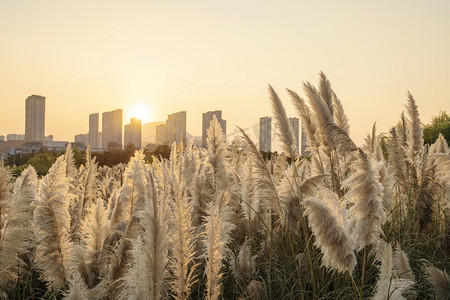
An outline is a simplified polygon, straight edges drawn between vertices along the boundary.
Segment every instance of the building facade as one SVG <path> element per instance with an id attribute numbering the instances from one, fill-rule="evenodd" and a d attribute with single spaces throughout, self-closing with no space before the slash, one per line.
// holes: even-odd
<path id="1" fill-rule="evenodd" d="M 167 127 L 165 123 L 161 124 L 156 126 L 156 143 L 159 144 L 168 143 L 167 136 Z"/>
<path id="2" fill-rule="evenodd" d="M 222 113 L 221 109 L 216 111 L 209 111 L 205 113 L 202 114 L 202 147 L 206 147 L 207 135 L 207 129 L 209 128 L 210 124 L 213 119 L 213 116 L 216 116 L 217 122 L 221 125 L 223 133 L 226 137 L 226 120 L 222 119 Z"/>
<path id="3" fill-rule="evenodd" d="M 259 149 L 260 151 L 269 152 L 271 151 L 271 118 L 269 117 L 262 117 L 260 118 L 259 127 Z"/>
<path id="4" fill-rule="evenodd" d="M 131 118 L 130 120 L 130 124 L 125 125 L 124 130 L 124 146 L 126 146 L 129 144 L 134 144 L 135 148 L 137 149 L 141 149 L 142 145 L 141 146 L 142 134 L 142 123 L 141 119 L 135 118 Z"/>
<path id="5" fill-rule="evenodd" d="M 88 140 L 89 134 L 79 134 L 74 136 L 74 141 L 75 143 L 79 143 L 83 145 L 85 147 L 87 147 L 88 143 Z"/>
<path id="6" fill-rule="evenodd" d="M 186 119 L 187 115 L 186 111 L 181 111 L 176 113 L 168 115 L 168 117 L 166 121 L 167 139 L 167 140 L 170 146 L 173 142 L 180 143 L 182 140 L 184 144 L 185 142 L 186 144 Z"/>
<path id="7" fill-rule="evenodd" d="M 115 149 L 122 148 L 122 127 L 123 121 L 122 123 L 123 109 L 118 109 L 113 111 L 105 112 L 102 115 L 102 148 L 106 149 L 110 149 L 114 148 Z"/>
<path id="8" fill-rule="evenodd" d="M 91 148 L 92 149 L 96 149 L 100 148 L 99 126 L 99 113 L 94 113 L 89 115 L 89 135 L 88 133 L 89 139 L 89 144 Z"/>
<path id="9" fill-rule="evenodd" d="M 26 99 L 25 126 L 25 139 L 32 141 L 44 141 L 45 133 L 45 97 L 37 95 L 31 95 Z"/>
<path id="10" fill-rule="evenodd" d="M 156 136 L 156 128 L 158 125 L 165 124 L 165 122 L 159 121 L 155 122 L 154 122 L 143 124 L 142 129 L 142 145 L 151 144 L 157 143 Z"/>

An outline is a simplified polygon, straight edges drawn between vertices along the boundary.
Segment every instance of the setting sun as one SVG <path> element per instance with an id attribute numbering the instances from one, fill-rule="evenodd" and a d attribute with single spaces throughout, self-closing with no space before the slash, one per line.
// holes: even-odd
<path id="1" fill-rule="evenodd" d="M 134 103 L 128 110 L 128 117 L 126 121 L 127 122 L 128 122 L 130 118 L 138 118 L 142 120 L 142 123 L 146 123 L 150 121 L 151 115 L 151 111 L 148 105 L 141 103 Z"/>

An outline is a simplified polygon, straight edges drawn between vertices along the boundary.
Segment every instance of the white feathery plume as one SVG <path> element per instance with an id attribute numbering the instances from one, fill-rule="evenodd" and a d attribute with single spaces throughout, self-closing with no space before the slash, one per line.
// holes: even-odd
<path id="1" fill-rule="evenodd" d="M 75 162 L 72 148 L 70 143 L 68 143 L 65 155 L 66 163 L 66 175 L 69 181 L 74 181 L 77 175 L 77 170 L 75 166 Z"/>
<path id="2" fill-rule="evenodd" d="M 439 133 L 438 137 L 435 142 L 431 145 L 428 152 L 430 153 L 428 154 L 443 153 L 449 153 L 449 147 L 447 143 L 447 142 L 442 134 L 443 133 Z"/>
<path id="3" fill-rule="evenodd" d="M 188 299 L 190 292 L 191 286 L 195 283 L 196 279 L 194 273 L 196 266 L 194 263 L 195 255 L 195 238 L 194 231 L 195 229 L 192 224 L 191 206 L 187 199 L 186 192 L 179 189 L 176 193 L 178 194 L 173 205 L 170 232 L 170 237 L 172 248 L 172 256 L 169 262 L 169 267 L 173 274 L 173 280 L 169 283 L 174 294 L 174 299 Z"/>
<path id="4" fill-rule="evenodd" d="M 215 300 L 219 298 L 220 294 L 220 281 L 223 274 L 221 270 L 225 256 L 225 252 L 230 239 L 230 232 L 233 230 L 234 226 L 230 221 L 232 212 L 228 205 L 229 199 L 228 192 L 225 191 L 216 196 L 215 202 L 208 204 L 207 215 L 205 219 L 205 233 L 204 231 L 206 247 L 206 266 L 205 270 L 206 278 L 206 299 L 211 300 Z"/>
<path id="5" fill-rule="evenodd" d="M 248 146 L 248 150 L 251 155 L 250 158 L 253 170 L 254 182 L 256 189 L 259 193 L 260 197 L 260 201 L 264 203 L 269 203 L 271 207 L 279 217 L 279 218 L 283 218 L 284 215 L 281 204 L 278 194 L 276 186 L 264 160 L 253 142 L 248 136 L 242 129 L 238 127 L 242 134 Z"/>
<path id="6" fill-rule="evenodd" d="M 69 286 L 69 290 L 63 293 L 64 299 L 69 300 L 82 300 L 91 299 L 89 291 L 79 272 L 75 269 L 71 276 L 69 277 L 68 282 Z"/>
<path id="7" fill-rule="evenodd" d="M 78 240 L 80 235 L 79 231 L 81 222 L 83 218 L 88 210 L 90 206 L 94 204 L 96 195 L 97 189 L 96 177 L 98 176 L 97 169 L 97 165 L 95 162 L 95 157 L 91 161 L 89 154 L 87 156 L 86 167 L 83 169 L 80 168 L 80 172 L 73 184 L 73 188 L 72 191 L 75 196 L 71 211 L 72 219 L 71 225 L 72 229 L 72 240 Z"/>
<path id="8" fill-rule="evenodd" d="M 2 229 L 4 221 L 3 219 L 3 215 L 6 214 L 6 208 L 8 202 L 9 204 L 9 200 L 12 184 L 11 186 L 12 177 L 9 168 L 5 167 L 2 159 L 0 162 L 0 230 Z"/>
<path id="9" fill-rule="evenodd" d="M 385 248 L 380 252 L 379 259 L 381 261 L 381 265 L 379 268 L 379 278 L 376 285 L 376 290 L 375 294 L 372 299 L 375 300 L 385 300 L 389 299 L 400 300 L 407 300 L 402 294 L 406 292 L 411 288 L 414 283 L 414 281 L 406 278 L 398 277 L 397 278 L 393 272 L 394 270 L 394 263 L 393 250 L 391 244 L 386 244 L 384 241 L 380 246 L 380 248 Z"/>
<path id="10" fill-rule="evenodd" d="M 333 212 L 333 209 L 320 198 L 314 197 L 306 199 L 302 202 L 305 208 L 304 214 L 308 217 L 309 225 L 315 237 L 315 245 L 320 248 L 323 254 L 322 263 L 325 267 L 334 269 L 340 272 L 344 272 L 348 271 L 351 275 L 356 265 L 356 258 L 353 249 L 352 241 L 348 236 L 344 228 L 336 217 L 339 212 Z"/>
<path id="11" fill-rule="evenodd" d="M 393 255 L 392 246 L 383 242 L 381 245 L 384 249 L 380 252 L 379 259 L 381 261 L 381 265 L 379 268 L 379 277 L 376 286 L 376 290 L 373 300 L 385 300 L 389 299 L 392 273 L 393 265 Z"/>
<path id="12" fill-rule="evenodd" d="M 242 201 L 241 202 L 241 208 L 245 218 L 249 221 L 252 221 L 256 217 L 256 213 L 259 211 L 260 203 L 260 197 L 257 197 L 257 190 L 256 190 L 253 178 L 253 166 L 250 159 L 248 159 L 241 169 L 240 167 L 241 176 L 240 187 L 241 189 L 240 193 Z"/>
<path id="13" fill-rule="evenodd" d="M 8 204 L 7 215 L 5 214 L 3 218 L 3 225 L 0 230 L 0 274 L 3 274 L 0 278 L 0 291 L 10 279 L 16 278 L 18 271 L 23 263 L 20 256 L 28 252 L 33 239 L 32 225 L 33 213 L 33 202 L 35 201 L 37 189 L 37 177 L 34 168 L 30 165 L 23 171 L 21 175 L 16 181 L 14 185 L 14 190 Z"/>
<path id="14" fill-rule="evenodd" d="M 292 128 L 291 127 L 284 107 L 279 97 L 273 88 L 269 84 L 268 89 L 272 106 L 272 113 L 274 114 L 276 127 L 277 127 L 278 131 L 277 133 L 282 143 L 282 148 L 291 159 L 296 159 L 298 155 L 298 149 L 296 149 L 296 143 Z"/>
<path id="15" fill-rule="evenodd" d="M 121 221 L 128 222 L 132 219 L 133 212 L 140 210 L 144 205 L 144 200 L 146 192 L 146 179 L 144 175 L 145 171 L 145 165 L 142 151 L 135 153 L 135 156 L 131 158 L 124 174 L 123 184 L 119 194 L 116 210 L 116 216 L 111 217 L 114 225 Z M 132 237 L 136 237 L 138 232 L 134 232 Z"/>
<path id="16" fill-rule="evenodd" d="M 240 247 L 237 257 L 232 257 L 230 262 L 232 271 L 237 281 L 242 280 L 245 282 L 250 282 L 255 271 L 255 263 L 256 255 L 252 256 L 251 253 L 251 247 L 248 239 L 247 238 Z"/>
<path id="17" fill-rule="evenodd" d="M 423 129 L 420 121 L 418 108 L 414 99 L 410 92 L 407 93 L 408 99 L 408 103 L 406 107 L 408 115 L 407 123 L 408 125 L 408 137 L 407 141 L 408 145 L 408 158 L 412 164 L 416 159 L 422 153 L 423 149 Z"/>
<path id="18" fill-rule="evenodd" d="M 133 262 L 128 274 L 122 278 L 123 289 L 119 297 L 121 299 L 163 299 L 163 287 L 164 281 L 167 276 L 168 250 L 168 240 L 167 242 L 168 227 L 166 200 L 159 197 L 156 189 L 155 176 L 152 169 L 148 168 L 146 174 L 148 185 L 148 191 L 144 198 L 145 208 L 135 213 L 140 220 L 139 224 L 143 231 L 139 235 L 137 239 L 132 241 L 133 245 L 131 252 Z"/>
<path id="19" fill-rule="evenodd" d="M 431 283 L 436 293 L 440 299 L 448 299 L 450 288 L 450 275 L 445 271 L 437 268 L 432 264 L 425 260 L 421 260 L 425 265 L 425 269 L 428 281 Z"/>
<path id="20" fill-rule="evenodd" d="M 323 101 L 327 104 L 329 111 L 332 117 L 334 115 L 333 96 L 334 93 L 332 89 L 329 81 L 325 74 L 321 71 L 319 74 L 320 79 L 319 82 L 319 89 L 320 95 Z"/>
<path id="21" fill-rule="evenodd" d="M 222 128 L 218 122 L 216 117 L 214 115 L 207 130 L 207 144 L 206 159 L 207 163 L 211 168 L 213 181 L 211 186 L 216 190 L 218 188 L 223 189 L 227 189 L 227 176 L 226 171 L 227 167 L 226 158 L 227 150 L 225 141 L 225 137 L 223 133 Z"/>
<path id="22" fill-rule="evenodd" d="M 334 120 L 337 126 L 339 127 L 348 134 L 349 134 L 350 130 L 349 121 L 347 116 L 344 111 L 343 105 L 334 92 L 333 91 L 333 96 L 332 101 L 333 99 L 334 115 L 333 113 Z"/>
<path id="23" fill-rule="evenodd" d="M 90 206 L 87 214 L 81 226 L 81 233 L 82 235 L 81 242 L 84 247 L 84 253 L 83 258 L 85 266 L 86 264 L 88 274 L 87 275 L 86 282 L 90 288 L 94 288 L 95 282 L 99 278 L 100 270 L 100 261 L 104 243 L 106 236 L 107 217 L 102 198 L 98 198 L 96 203 Z"/>
<path id="24" fill-rule="evenodd" d="M 107 297 L 114 298 L 123 292 L 118 280 L 128 273 L 130 265 L 132 261 L 132 241 L 136 239 L 142 229 L 139 225 L 140 213 L 144 208 L 148 190 L 146 186 L 147 179 L 145 175 L 147 170 L 143 160 L 142 151 L 136 151 L 134 157 L 132 157 L 123 175 L 123 184 L 119 194 L 118 199 L 109 220 L 107 235 L 104 243 L 100 266 L 100 275 L 107 287 Z"/>
<path id="25" fill-rule="evenodd" d="M 397 130 L 394 126 L 390 131 L 390 136 L 388 144 L 389 162 L 388 168 L 391 174 L 392 173 L 395 180 L 401 187 L 404 191 L 406 188 L 406 156 L 405 149 L 403 146 L 401 139 L 397 134 Z"/>
<path id="26" fill-rule="evenodd" d="M 319 93 L 315 87 L 308 82 L 303 84 L 304 90 L 309 100 L 310 105 L 314 114 L 315 118 L 312 118 L 317 125 L 318 136 L 322 139 L 322 144 L 327 151 L 334 148 L 334 145 L 332 145 L 332 137 L 327 131 L 322 128 L 323 125 L 329 123 L 334 124 L 333 117 L 326 102 L 322 99 Z"/>
<path id="27" fill-rule="evenodd" d="M 378 245 L 382 234 L 381 225 L 385 218 L 385 214 L 382 202 L 383 192 L 383 188 L 379 181 L 378 174 L 375 168 L 369 159 L 361 149 L 356 154 L 356 158 L 353 162 L 352 166 L 353 172 L 343 183 L 344 187 L 348 189 L 345 197 L 349 202 L 354 204 L 350 209 L 349 233 L 356 242 L 357 251 L 369 244 Z"/>
<path id="28" fill-rule="evenodd" d="M 444 207 L 450 212 L 450 171 L 449 173 L 450 167 L 450 154 L 438 153 L 430 156 L 433 160 L 436 167 L 436 176 L 439 180 L 444 192 L 446 199 L 446 204 L 441 206 Z"/>
<path id="29" fill-rule="evenodd" d="M 267 296 L 267 291 L 262 282 L 256 280 L 252 280 L 248 285 L 246 289 L 242 295 L 237 299 L 239 300 L 250 299 L 254 300 L 258 300 L 269 299 L 268 294 Z"/>
<path id="30" fill-rule="evenodd" d="M 316 139 L 316 125 L 313 120 L 310 110 L 306 103 L 304 99 L 303 99 L 295 92 L 288 89 L 287 91 L 291 96 L 291 100 L 297 112 L 301 118 L 302 122 L 302 127 L 306 134 L 306 139 L 308 147 L 308 150 L 314 153 L 317 152 L 317 148 L 320 146 L 320 142 Z"/>
<path id="31" fill-rule="evenodd" d="M 394 252 L 394 257 L 393 255 L 394 263 L 394 270 L 397 276 L 402 279 L 407 279 L 413 281 L 415 281 L 415 277 L 410 266 L 408 256 L 400 247 L 399 243 Z"/>
<path id="32" fill-rule="evenodd" d="M 73 253 L 71 253 L 73 246 L 69 239 L 70 221 L 70 216 L 68 211 L 69 203 L 67 196 L 70 185 L 69 181 L 66 176 L 66 163 L 65 156 L 60 156 L 49 170 L 48 174 L 40 181 L 39 188 L 39 195 L 36 204 L 33 221 L 33 227 L 35 231 L 36 247 L 35 261 L 38 268 L 41 271 L 42 277 L 52 289 L 62 288 L 65 284 L 67 275 L 70 274 L 70 261 Z"/>

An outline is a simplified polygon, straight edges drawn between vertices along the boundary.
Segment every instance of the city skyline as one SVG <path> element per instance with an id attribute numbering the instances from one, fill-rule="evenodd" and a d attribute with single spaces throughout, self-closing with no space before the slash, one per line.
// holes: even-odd
<path id="1" fill-rule="evenodd" d="M 202 129 L 201 113 L 219 108 L 226 113 L 229 133 L 236 127 L 251 128 L 261 116 L 272 116 L 266 85 L 271 84 L 280 96 L 290 117 L 298 117 L 285 90 L 292 89 L 303 97 L 302 80 L 316 84 L 320 70 L 327 75 L 350 120 L 350 136 L 360 145 L 376 120 L 379 132 L 385 132 L 397 122 L 406 102 L 406 91 L 410 91 L 417 101 L 422 123 L 427 123 L 442 110 L 450 112 L 450 77 L 447 73 L 450 66 L 450 20 L 447 16 L 450 9 L 450 2 L 437 0 L 430 3 L 421 1 L 378 1 L 374 4 L 355 1 L 334 2 L 286 1 L 281 5 L 268 1 L 229 1 L 222 3 L 218 1 L 198 2 L 188 5 L 178 1 L 163 3 L 138 2 L 128 5 L 112 0 L 106 6 L 88 1 L 66 3 L 39 0 L 23 5 L 14 2 L 2 3 L 0 11 L 0 27 L 2 42 L 0 53 L 1 72 L 0 77 L 0 135 L 24 133 L 23 99 L 32 94 L 45 95 L 47 103 L 45 132 L 55 135 L 54 140 L 70 140 L 77 134 L 88 132 L 86 117 L 89 113 L 123 108 L 125 120 L 138 116 L 130 115 L 136 104 L 144 104 L 148 109 L 148 122 L 164 120 L 168 114 L 178 111 L 189 111 L 188 130 L 193 136 L 200 136 Z M 28 22 L 36 15 L 40 15 L 40 22 Z"/>

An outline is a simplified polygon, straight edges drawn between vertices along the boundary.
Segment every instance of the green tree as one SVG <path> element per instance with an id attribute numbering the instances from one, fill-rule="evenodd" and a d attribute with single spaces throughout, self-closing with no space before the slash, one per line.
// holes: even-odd
<path id="1" fill-rule="evenodd" d="M 56 160 L 57 156 L 57 154 L 53 152 L 47 152 L 45 153 L 39 153 L 29 159 L 28 163 L 32 165 L 36 170 L 37 174 L 41 176 L 46 175 L 49 169 L 53 164 Z"/>
<path id="2" fill-rule="evenodd" d="M 441 133 L 450 145 L 450 117 L 445 111 L 441 111 L 439 115 L 432 118 L 431 123 L 424 126 L 424 131 L 423 136 L 425 144 L 433 144 Z"/>

